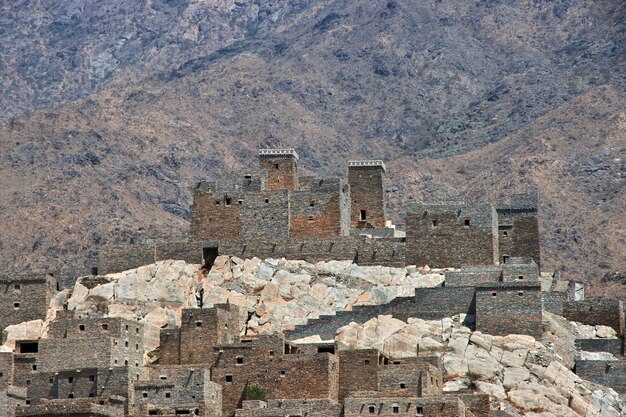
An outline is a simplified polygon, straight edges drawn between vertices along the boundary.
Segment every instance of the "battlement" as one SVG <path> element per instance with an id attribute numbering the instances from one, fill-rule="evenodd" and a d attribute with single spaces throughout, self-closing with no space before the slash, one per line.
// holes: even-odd
<path id="1" fill-rule="evenodd" d="M 297 160 L 299 160 L 299 156 L 297 152 L 293 149 L 289 148 L 284 148 L 286 149 L 260 149 L 259 152 L 259 156 L 292 156 Z"/>
<path id="2" fill-rule="evenodd" d="M 384 173 L 385 171 L 386 173 L 386 168 L 384 162 L 381 160 L 350 160 L 352 161 L 348 161 L 348 168 L 371 167 L 381 167 Z"/>

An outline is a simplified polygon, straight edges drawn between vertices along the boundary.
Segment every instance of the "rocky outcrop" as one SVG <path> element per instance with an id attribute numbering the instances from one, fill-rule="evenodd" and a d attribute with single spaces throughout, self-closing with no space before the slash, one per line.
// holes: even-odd
<path id="1" fill-rule="evenodd" d="M 615 391 L 584 381 L 562 363 L 562 358 L 551 348 L 530 336 L 522 335 L 494 336 L 472 331 L 463 325 L 468 319 L 462 316 L 432 321 L 410 319 L 406 323 L 389 316 L 379 316 L 361 325 L 352 323 L 337 330 L 336 340 L 340 349 L 366 348 L 375 347 L 392 357 L 441 354 L 445 373 L 444 391 L 451 392 L 471 389 L 491 395 L 493 408 L 512 411 L 516 415 L 551 417 L 575 416 L 619 416 L 626 412 L 626 408 Z"/>
<path id="2" fill-rule="evenodd" d="M 394 297 L 412 295 L 414 288 L 440 286 L 444 279 L 443 270 L 418 269 L 414 267 L 394 268 L 376 266 L 362 267 L 349 261 L 333 261 L 314 264 L 303 261 L 244 259 L 220 255 L 207 275 L 199 265 L 187 264 L 183 261 L 164 261 L 120 273 L 95 278 L 83 277 L 78 279 L 67 302 L 67 308 L 81 313 L 140 319 L 145 323 L 145 348 L 153 351 L 158 345 L 160 328 L 169 324 L 180 324 L 181 308 L 209 307 L 219 303 L 232 303 L 243 307 L 249 313 L 241 319 L 245 334 L 270 334 L 287 329 L 323 314 L 333 314 L 338 310 L 349 310 L 356 305 L 389 303 Z"/>

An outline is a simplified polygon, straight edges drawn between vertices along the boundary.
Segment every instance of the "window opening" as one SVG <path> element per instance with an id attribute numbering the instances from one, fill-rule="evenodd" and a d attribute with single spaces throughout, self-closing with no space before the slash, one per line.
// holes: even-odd
<path id="1" fill-rule="evenodd" d="M 359 220 L 362 221 L 366 221 L 367 219 L 367 210 L 363 209 L 362 208 L 359 212 Z"/>
<path id="2" fill-rule="evenodd" d="M 438 221 L 437 219 L 433 219 L 432 222 L 432 227 L 438 227 Z"/>
<path id="3" fill-rule="evenodd" d="M 471 222 L 471 218 L 468 217 L 464 219 L 464 225 L 466 226 L 470 226 Z"/>

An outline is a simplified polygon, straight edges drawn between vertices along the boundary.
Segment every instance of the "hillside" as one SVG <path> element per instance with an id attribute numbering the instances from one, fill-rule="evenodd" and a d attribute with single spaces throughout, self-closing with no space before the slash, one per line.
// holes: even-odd
<path id="1" fill-rule="evenodd" d="M 99 245 L 137 234 L 177 234 L 186 231 L 194 183 L 222 170 L 254 165 L 258 147 L 291 146 L 299 151 L 306 172 L 343 176 L 347 158 L 385 158 L 389 168 L 388 194 L 395 221 L 401 225 L 403 204 L 448 194 L 492 198 L 529 185 L 538 187 L 542 198 L 541 214 L 545 267 L 564 268 L 571 278 L 599 280 L 606 272 L 626 270 L 624 227 L 617 222 L 624 209 L 624 82 L 620 67 L 624 61 L 621 25 L 625 15 L 624 4 L 609 1 L 583 5 L 570 2 L 487 2 L 473 3 L 388 1 L 254 2 L 248 3 L 185 1 L 122 2 L 115 0 L 85 4 L 70 1 L 2 4 L 2 44 L 7 52 L 0 59 L 0 120 L 7 120 L 0 128 L 0 250 L 2 254 L 0 273 L 44 268 L 70 272 L 93 265 Z M 37 37 L 28 36 L 30 27 L 37 27 Z M 59 71 L 60 61 L 71 66 Z M 74 48 L 74 58 L 63 55 Z"/>

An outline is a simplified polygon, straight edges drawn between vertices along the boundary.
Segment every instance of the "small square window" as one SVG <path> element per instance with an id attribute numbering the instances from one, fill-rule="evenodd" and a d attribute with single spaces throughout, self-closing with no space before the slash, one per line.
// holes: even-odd
<path id="1" fill-rule="evenodd" d="M 163 375 L 161 375 L 160 378 L 162 380 L 167 380 L 167 376 Z"/>
<path id="2" fill-rule="evenodd" d="M 53 384 L 54 383 L 54 379 L 52 378 L 50 378 L 49 381 L 50 384 Z"/>
<path id="3" fill-rule="evenodd" d="M 274 356 L 274 351 L 272 350 L 269 351 L 269 356 Z"/>
<path id="4" fill-rule="evenodd" d="M 108 324 L 104 323 L 101 326 L 103 331 L 108 331 Z"/>
<path id="5" fill-rule="evenodd" d="M 496 297 L 497 296 L 497 292 L 496 291 L 492 291 L 492 297 Z"/>
<path id="6" fill-rule="evenodd" d="M 281 370 L 280 372 L 280 376 L 283 377 L 287 376 L 286 375 L 286 371 L 285 370 Z"/>
<path id="7" fill-rule="evenodd" d="M 215 201 L 215 204 L 219 206 L 220 205 L 220 201 Z"/>
<path id="8" fill-rule="evenodd" d="M 470 226 L 471 222 L 471 219 L 469 218 L 465 218 L 464 221 L 464 226 Z"/>
<path id="9" fill-rule="evenodd" d="M 315 202 L 311 201 L 313 202 L 310 202 L 310 207 L 314 207 L 315 206 Z"/>
<path id="10" fill-rule="evenodd" d="M 237 357 L 236 358 L 236 364 L 243 364 L 244 362 L 244 358 L 243 356 L 239 356 Z"/>
<path id="11" fill-rule="evenodd" d="M 524 276 L 523 275 L 519 275 L 518 278 L 518 280 L 524 280 Z"/>
<path id="12" fill-rule="evenodd" d="M 523 296 L 524 295 L 524 291 L 519 291 L 518 294 L 518 296 Z"/>
<path id="13" fill-rule="evenodd" d="M 226 375 L 225 377 L 225 381 L 231 383 L 233 382 L 233 375 Z"/>
<path id="14" fill-rule="evenodd" d="M 374 404 L 370 404 L 368 408 L 368 410 L 370 414 L 374 414 L 376 408 Z"/>
<path id="15" fill-rule="evenodd" d="M 143 392 L 142 395 L 143 398 L 148 398 L 148 394 L 147 392 Z"/>
<path id="16" fill-rule="evenodd" d="M 124 366 L 128 366 L 128 360 L 125 360 L 124 362 Z"/>
<path id="17" fill-rule="evenodd" d="M 226 206 L 230 206 L 232 201 L 231 198 L 226 198 L 225 201 Z"/>
<path id="18" fill-rule="evenodd" d="M 363 209 L 362 208 L 359 212 L 359 221 L 361 221 L 363 222 L 367 220 L 367 210 Z"/>
<path id="19" fill-rule="evenodd" d="M 423 414 L 424 411 L 422 406 L 417 406 L 417 409 L 416 410 L 417 414 Z"/>
<path id="20" fill-rule="evenodd" d="M 74 397 L 74 393 L 69 393 L 68 398 L 73 399 Z"/>
<path id="21" fill-rule="evenodd" d="M 406 383 L 402 382 L 400 384 L 400 388 L 403 389 L 407 388 L 406 387 Z"/>
<path id="22" fill-rule="evenodd" d="M 166 398 L 170 398 L 171 397 L 171 393 L 170 392 L 166 392 L 165 395 Z"/>
<path id="23" fill-rule="evenodd" d="M 432 227 L 438 227 L 438 221 L 439 220 L 436 219 L 432 220 Z"/>
<path id="24" fill-rule="evenodd" d="M 31 381 L 30 380 L 26 380 L 26 385 L 30 385 L 31 383 Z"/>
<path id="25" fill-rule="evenodd" d="M 370 364 L 370 360 L 369 359 L 365 359 L 364 362 L 365 365 L 369 365 Z"/>
<path id="26" fill-rule="evenodd" d="M 195 322 L 196 326 L 197 327 L 202 327 L 203 322 L 201 321 L 197 321 Z"/>
<path id="27" fill-rule="evenodd" d="M 71 377 L 68 378 L 68 383 L 73 383 L 74 381 L 74 377 L 69 376 Z"/>
<path id="28" fill-rule="evenodd" d="M 85 331 L 85 326 L 86 325 L 82 324 L 80 325 L 79 326 L 79 330 L 81 331 Z"/>
<path id="29" fill-rule="evenodd" d="M 267 198 L 264 199 L 265 203 L 269 203 L 269 199 Z"/>
<path id="30" fill-rule="evenodd" d="M 274 164 L 274 168 L 278 170 L 279 168 L 279 164 L 275 163 L 277 164 Z"/>
<path id="31" fill-rule="evenodd" d="M 129 342 L 127 341 L 125 341 L 125 347 L 128 347 L 129 346 Z"/>
<path id="32" fill-rule="evenodd" d="M 399 412 L 399 406 L 397 405 L 393 405 L 392 407 L 392 411 L 394 414 L 398 414 Z"/>
<path id="33" fill-rule="evenodd" d="M 95 380 L 95 375 L 89 375 L 89 381 L 94 382 Z"/>
<path id="34" fill-rule="evenodd" d="M 21 289 L 21 285 L 19 284 L 15 284 L 14 287 L 15 290 L 19 290 Z"/>
<path id="35" fill-rule="evenodd" d="M 508 231 L 504 230 L 503 232 L 503 236 L 508 236 Z"/>
<path id="36" fill-rule="evenodd" d="M 32 370 L 35 371 L 37 370 L 37 365 L 35 364 L 32 365 Z"/>
<path id="37" fill-rule="evenodd" d="M 20 303 L 18 302 L 14 302 L 13 307 L 14 305 L 14 309 L 19 309 L 20 307 Z"/>

